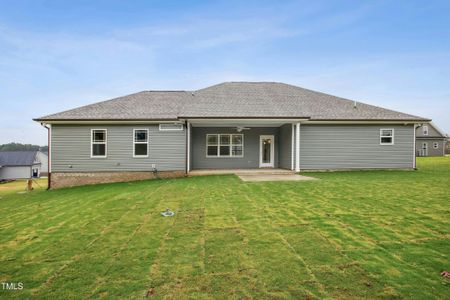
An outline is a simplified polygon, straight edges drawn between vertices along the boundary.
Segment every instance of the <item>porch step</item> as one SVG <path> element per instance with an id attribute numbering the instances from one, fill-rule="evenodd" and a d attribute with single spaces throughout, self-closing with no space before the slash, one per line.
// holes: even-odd
<path id="1" fill-rule="evenodd" d="M 295 172 L 291 170 L 281 169 L 271 169 L 266 169 L 209 169 L 193 170 L 189 172 L 188 176 L 197 176 L 216 175 L 225 174 L 246 175 L 261 175 L 265 174 L 270 175 L 286 175 L 295 174 Z"/>

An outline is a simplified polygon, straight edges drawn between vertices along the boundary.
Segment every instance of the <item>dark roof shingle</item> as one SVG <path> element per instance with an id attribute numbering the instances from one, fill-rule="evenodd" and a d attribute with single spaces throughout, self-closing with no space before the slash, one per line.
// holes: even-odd
<path id="1" fill-rule="evenodd" d="M 145 120 L 154 119 L 158 120 L 171 119 L 177 119 L 179 108 L 191 94 L 184 91 L 144 91 L 141 92 L 108 100 L 53 114 L 37 119 L 38 120 L 129 120 Z"/>
<path id="2" fill-rule="evenodd" d="M 33 165 L 34 162 L 36 157 L 37 151 L 0 151 L 0 165 L 3 166 L 29 166 Z"/>
<path id="3" fill-rule="evenodd" d="M 37 121 L 54 120 L 158 120 L 184 118 L 289 118 L 297 118 L 302 117 L 314 120 L 387 120 L 429 121 L 428 119 L 358 102 L 354 108 L 354 101 L 282 83 L 270 82 L 227 82 L 191 92 L 181 91 L 146 91 L 110 100 L 89 105 L 36 119 Z"/>

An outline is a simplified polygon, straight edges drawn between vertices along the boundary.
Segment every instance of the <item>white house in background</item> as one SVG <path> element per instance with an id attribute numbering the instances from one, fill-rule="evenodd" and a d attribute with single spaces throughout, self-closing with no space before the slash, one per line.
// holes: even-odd
<path id="1" fill-rule="evenodd" d="M 0 151 L 0 180 L 20 179 L 37 178 L 48 174 L 48 157 L 46 153 L 39 151 Z"/>
<path id="2" fill-rule="evenodd" d="M 442 130 L 441 130 L 432 122 L 416 127 L 416 156 L 444 156 L 445 154 L 446 143 L 447 137 Z"/>

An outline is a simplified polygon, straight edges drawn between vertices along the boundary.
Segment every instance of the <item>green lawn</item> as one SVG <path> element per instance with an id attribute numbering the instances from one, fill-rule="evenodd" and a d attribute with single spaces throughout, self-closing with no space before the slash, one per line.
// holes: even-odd
<path id="1" fill-rule="evenodd" d="M 419 299 L 444 298 L 450 296 L 450 280 L 440 277 L 441 270 L 450 270 L 450 158 L 420 158 L 417 171 L 368 171 L 307 174 L 322 179 L 317 181 L 244 183 L 234 176 L 215 176 L 101 185 L 51 191 L 37 190 L 26 194 L 0 193 L 0 282 L 24 282 L 23 291 L 0 290 L 0 298 L 23 298 L 32 297 L 44 299 L 97 298 L 123 298 L 142 299 L 146 291 L 153 287 L 151 298 L 257 298 L 283 299 L 288 298 L 415 298 Z M 178 212 L 174 218 L 163 218 L 158 213 L 168 207 Z"/>
<path id="2" fill-rule="evenodd" d="M 27 180 L 17 180 L 6 183 L 0 183 L 0 198 L 8 194 L 17 193 L 25 193 L 27 188 Z M 47 178 L 41 178 L 37 179 L 33 179 L 33 184 L 32 186 L 34 190 L 43 190 L 47 188 Z"/>

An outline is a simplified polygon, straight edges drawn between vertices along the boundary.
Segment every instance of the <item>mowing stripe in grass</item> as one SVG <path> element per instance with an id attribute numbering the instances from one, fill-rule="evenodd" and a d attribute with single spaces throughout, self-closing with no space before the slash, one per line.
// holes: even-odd
<path id="1" fill-rule="evenodd" d="M 313 283 L 317 287 L 319 292 L 322 296 L 326 294 L 322 285 L 318 281 L 315 277 L 302 258 L 283 237 L 276 229 L 272 234 L 276 234 L 288 250 L 292 252 L 296 258 L 302 265 L 305 269 L 310 279 L 309 281 Z M 251 205 L 252 209 L 256 209 L 259 205 L 249 196 L 249 193 L 245 193 L 244 199 Z M 267 224 L 260 224 L 261 228 L 275 229 L 270 222 Z M 259 192 L 262 195 L 266 195 L 270 194 L 270 191 L 265 191 L 263 190 Z M 294 268 L 297 268 L 295 263 L 290 265 L 290 272 L 292 272 Z M 257 197 L 254 197 L 260 200 L 265 197 L 258 197 L 258 193 L 253 193 Z M 310 295 L 315 295 L 310 290 L 306 289 L 306 292 Z M 254 189 L 256 186 L 246 185 L 246 188 Z M 279 269 L 279 272 L 285 272 L 286 270 Z M 270 286 L 271 289 L 278 288 L 275 286 Z M 277 244 L 271 244 L 271 247 L 273 247 Z M 267 209 L 264 209 L 266 215 L 267 213 Z M 256 241 L 259 238 L 254 237 Z M 256 189 L 260 190 L 260 186 Z M 300 273 L 304 269 L 299 269 L 301 270 Z M 265 285 L 267 286 L 267 282 Z"/>
<path id="2" fill-rule="evenodd" d="M 129 214 L 139 207 L 139 204 L 135 204 L 129 210 L 124 213 L 115 221 L 107 225 L 103 228 L 98 236 L 92 240 L 85 246 L 85 250 L 90 248 L 115 226 L 120 224 L 121 220 Z M 76 262 L 81 259 L 84 255 L 78 254 L 73 256 L 72 256 L 68 262 L 60 267 L 58 271 L 48 278 L 46 282 L 34 291 L 35 295 L 39 293 L 43 288 L 48 288 L 57 277 L 61 275 L 62 272 L 72 264 Z M 152 193 L 156 193 L 161 187 L 157 187 Z"/>
<path id="3" fill-rule="evenodd" d="M 134 231 L 134 233 L 126 243 L 122 245 L 120 253 L 117 254 L 117 259 L 122 259 L 118 256 L 126 250 L 130 245 L 133 245 L 133 241 L 142 231 L 146 224 L 150 224 L 152 222 L 156 224 L 164 222 L 172 222 L 173 219 L 165 219 L 160 216 L 159 211 L 144 215 L 144 221 L 140 223 L 140 227 Z M 101 294 L 105 296 L 110 294 L 111 281 L 112 279 L 108 280 L 105 278 L 101 281 L 94 287 L 91 296 L 96 297 Z M 116 268 L 117 261 L 111 259 L 108 267 L 106 272 L 103 273 L 103 277 L 107 275 L 114 265 Z M 161 204 L 163 201 L 167 200 L 167 197 L 160 197 L 160 199 L 151 206 L 154 207 L 162 207 Z M 152 230 L 152 236 L 159 240 L 161 239 L 164 232 L 160 231 L 156 232 Z M 141 283 L 139 290 L 143 291 L 148 281 L 142 278 L 136 280 Z M 185 185 L 182 192 L 175 195 L 177 197 L 183 196 L 184 194 L 188 193 L 189 186 Z M 149 262 L 147 261 L 138 261 L 138 263 L 144 266 L 148 266 Z M 157 243 L 157 248 L 161 248 L 161 240 Z M 176 209 L 178 215 L 180 214 L 180 210 Z M 155 257 L 157 257 L 157 252 L 155 252 Z M 120 290 L 117 290 L 113 292 L 120 292 Z M 126 259 L 131 260 L 127 256 Z M 168 196 L 167 192 L 165 196 Z M 164 204 L 168 204 L 165 201 Z M 139 296 L 143 295 L 141 293 Z M 144 235 L 145 238 L 145 232 Z"/>
<path id="4" fill-rule="evenodd" d="M 157 216 L 160 214 L 157 212 L 152 211 L 152 212 L 147 213 L 141 223 L 138 225 L 136 227 L 132 233 L 126 241 L 120 248 L 117 252 L 113 253 L 112 256 L 113 258 L 116 257 L 120 255 L 129 245 L 129 244 L 135 236 L 143 227 L 147 222 L 149 219 L 150 215 Z M 109 272 L 113 266 L 114 260 L 115 259 L 112 259 L 108 265 L 107 269 L 100 275 L 104 276 L 109 273 Z M 99 288 L 107 282 L 101 282 L 96 284 L 96 285 L 92 291 L 90 296 L 94 296 L 94 295 Z"/>

